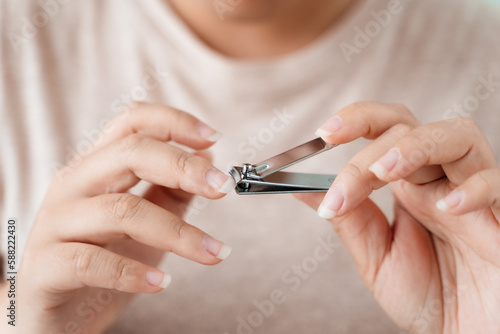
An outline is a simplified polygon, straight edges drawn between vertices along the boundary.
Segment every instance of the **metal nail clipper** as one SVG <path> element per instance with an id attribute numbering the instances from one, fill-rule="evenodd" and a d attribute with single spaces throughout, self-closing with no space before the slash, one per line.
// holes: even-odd
<path id="1" fill-rule="evenodd" d="M 317 192 L 326 192 L 334 181 L 336 175 L 309 174 L 305 173 L 282 172 L 281 170 L 319 154 L 329 150 L 338 145 L 333 145 L 326 142 L 320 138 L 315 139 L 254 165 L 246 163 L 241 166 L 235 166 L 229 171 L 236 183 L 235 192 L 241 195 L 254 194 L 308 193 Z"/>

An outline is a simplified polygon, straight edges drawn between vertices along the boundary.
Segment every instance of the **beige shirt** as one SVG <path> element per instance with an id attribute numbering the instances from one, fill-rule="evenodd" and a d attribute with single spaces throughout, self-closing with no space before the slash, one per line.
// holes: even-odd
<path id="1" fill-rule="evenodd" d="M 216 166 L 224 170 L 235 164 L 254 163 L 313 138 L 315 129 L 342 106 L 361 100 L 404 103 L 425 123 L 461 115 L 476 118 L 500 157 L 500 44 L 498 38 L 500 23 L 498 12 L 475 1 L 442 0 L 360 1 L 352 11 L 314 42 L 303 49 L 282 57 L 260 61 L 233 60 L 216 53 L 198 40 L 163 0 L 96 0 L 78 1 L 56 0 L 43 2 L 1 0 L 1 28 L 0 122 L 2 126 L 0 169 L 0 207 L 2 230 L 8 217 L 17 217 L 19 244 L 21 251 L 53 173 L 69 158 L 86 150 L 105 122 L 131 100 L 143 100 L 161 103 L 186 110 L 221 131 L 225 135 L 213 148 Z M 288 195 L 238 196 L 234 193 L 221 200 L 214 201 L 198 198 L 191 205 L 184 219 L 234 247 L 231 256 L 217 266 L 207 267 L 173 255 L 167 255 L 159 267 L 174 277 L 171 285 L 163 293 L 139 296 L 108 333 L 400 333 L 398 329 L 379 307 L 360 280 L 349 255 L 330 226 L 307 207 Z M 367 141 L 359 140 L 297 165 L 295 170 L 319 173 L 336 173 Z M 390 192 L 386 188 L 374 196 L 390 217 Z"/>

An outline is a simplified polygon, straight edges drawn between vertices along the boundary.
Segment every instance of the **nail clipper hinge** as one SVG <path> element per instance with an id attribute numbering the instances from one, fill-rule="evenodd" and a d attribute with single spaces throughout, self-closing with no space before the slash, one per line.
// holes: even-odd
<path id="1" fill-rule="evenodd" d="M 334 180 L 336 175 L 326 175 L 299 173 L 281 172 L 281 170 L 318 154 L 326 151 L 336 146 L 325 142 L 320 138 L 318 138 L 301 145 L 255 165 L 246 163 L 241 166 L 235 166 L 229 171 L 236 183 L 236 192 L 241 195 L 246 194 L 272 194 L 306 192 L 326 192 Z"/>

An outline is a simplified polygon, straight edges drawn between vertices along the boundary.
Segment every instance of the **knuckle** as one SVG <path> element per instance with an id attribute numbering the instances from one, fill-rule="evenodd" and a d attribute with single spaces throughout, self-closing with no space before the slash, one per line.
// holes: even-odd
<path id="1" fill-rule="evenodd" d="M 103 287 L 120 289 L 119 288 L 125 286 L 127 281 L 133 281 L 137 274 L 137 269 L 132 261 L 124 257 L 119 256 L 115 254 L 111 256 L 104 254 L 105 250 L 99 247 L 75 247 L 70 256 L 70 261 L 72 261 L 76 275 L 79 281 L 86 285 L 92 283 L 93 285 L 97 273 L 108 273 L 108 280 L 105 281 Z"/>
<path id="2" fill-rule="evenodd" d="M 425 126 L 420 126 L 416 128 L 415 128 L 408 132 L 406 136 L 403 139 L 405 144 L 409 146 L 413 146 L 427 138 L 430 138 L 431 136 L 429 129 Z"/>
<path id="3" fill-rule="evenodd" d="M 116 287 L 116 283 L 119 281 L 122 286 L 125 282 L 134 280 L 136 271 L 134 266 L 131 261 L 123 257 L 119 257 L 119 258 L 115 260 L 112 266 L 112 271 L 111 278 L 113 283 L 113 287 Z"/>
<path id="4" fill-rule="evenodd" d="M 125 193 L 116 194 L 109 196 L 107 200 L 103 203 L 106 216 L 112 221 L 122 223 L 137 215 L 142 209 L 143 205 L 143 201 L 141 198 L 131 194 Z"/>
<path id="5" fill-rule="evenodd" d="M 391 133 L 395 135 L 396 137 L 401 138 L 408 134 L 412 131 L 412 127 L 410 125 L 403 123 L 399 123 L 395 125 L 388 131 Z"/>
<path id="6" fill-rule="evenodd" d="M 424 127 L 420 127 L 410 131 L 409 133 L 402 137 L 398 144 L 398 146 L 404 158 L 402 159 L 407 163 L 406 167 L 412 166 L 414 167 L 422 165 L 426 163 L 435 149 L 435 146 L 427 147 L 426 142 L 426 138 L 428 138 L 428 132 Z"/>
<path id="7" fill-rule="evenodd" d="M 400 115 L 402 123 L 407 125 L 411 128 L 419 127 L 420 123 L 412 112 L 406 105 L 400 104 L 392 104 L 391 107 Z"/>
<path id="8" fill-rule="evenodd" d="M 413 118 L 413 113 L 411 112 L 409 108 L 402 104 L 396 103 L 390 105 L 392 109 L 393 109 L 398 112 L 407 116 L 412 116 Z"/>
<path id="9" fill-rule="evenodd" d="M 344 173 L 351 178 L 357 180 L 361 179 L 363 175 L 360 165 L 355 161 L 349 161 L 344 168 Z"/>
<path id="10" fill-rule="evenodd" d="M 142 150 L 152 141 L 147 137 L 138 133 L 133 133 L 123 138 L 119 141 L 117 150 L 118 155 L 124 157 L 127 162 L 134 153 Z"/>
<path id="11" fill-rule="evenodd" d="M 180 152 L 174 160 L 174 164 L 176 168 L 181 174 L 192 175 L 194 171 L 194 166 L 202 159 L 196 156 L 185 152 Z"/>
<path id="12" fill-rule="evenodd" d="M 410 126 L 410 128 L 414 128 L 420 126 L 421 123 L 419 122 L 411 110 L 405 105 L 397 103 L 390 105 L 391 109 L 398 114 L 398 118 L 400 123 Z"/>
<path id="13" fill-rule="evenodd" d="M 133 133 L 123 138 L 120 142 L 120 147 L 121 147 L 123 151 L 129 151 L 137 148 L 138 147 L 142 146 L 145 141 L 146 141 L 146 137 L 143 135 L 137 133 Z"/>
<path id="14" fill-rule="evenodd" d="M 70 260 L 73 264 L 75 269 L 76 275 L 80 280 L 82 282 L 88 282 L 87 277 L 91 271 L 91 267 L 96 265 L 99 261 L 100 257 L 99 255 L 100 251 L 98 250 L 96 251 L 87 247 L 75 247 L 71 255 L 70 256 Z"/>
<path id="15" fill-rule="evenodd" d="M 173 233 L 175 239 L 180 240 L 185 236 L 192 226 L 188 224 L 179 219 L 175 219 L 172 223 L 172 227 Z"/>
<path id="16" fill-rule="evenodd" d="M 347 108 L 349 111 L 350 112 L 354 112 L 358 114 L 365 114 L 369 108 L 369 102 L 365 101 L 358 101 L 360 102 L 355 102 L 349 105 Z"/>
<path id="17" fill-rule="evenodd" d="M 346 108 L 346 112 L 351 119 L 359 120 L 361 126 L 364 130 L 366 138 L 372 138 L 373 134 L 372 135 L 373 128 L 370 119 L 370 109 L 371 103 L 366 101 L 360 101 L 351 104 Z"/>

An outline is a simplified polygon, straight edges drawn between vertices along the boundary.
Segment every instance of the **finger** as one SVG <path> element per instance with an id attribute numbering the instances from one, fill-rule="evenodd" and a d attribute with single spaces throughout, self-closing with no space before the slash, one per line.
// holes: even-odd
<path id="1" fill-rule="evenodd" d="M 454 215 L 461 215 L 489 207 L 490 206 L 498 221 L 500 217 L 500 168 L 496 168 L 481 171 L 473 175 L 457 188 L 436 203 L 437 208 L 444 212 L 448 212 Z"/>
<path id="2" fill-rule="evenodd" d="M 410 131 L 410 127 L 403 124 L 398 124 L 387 131 L 353 157 L 339 173 L 324 199 L 318 210 L 318 214 L 324 218 L 331 218 L 343 215 L 355 208 L 363 201 L 374 191 L 386 185 L 388 183 L 377 178 L 368 168 L 374 160 Z M 406 178 L 417 182 L 429 178 L 435 179 L 440 178 L 443 174 L 442 168 L 435 166 L 427 166 Z"/>
<path id="3" fill-rule="evenodd" d="M 341 216 L 360 205 L 373 191 L 380 188 L 387 183 L 380 180 L 372 173 L 367 169 L 373 161 L 412 129 L 408 125 L 398 124 L 385 132 L 375 140 L 353 157 L 339 173 L 331 187 L 325 196 L 323 201 L 318 210 L 318 214 L 324 218 L 332 218 L 336 216 Z"/>
<path id="4" fill-rule="evenodd" d="M 210 265 L 218 263 L 229 255 L 231 248 L 220 241 L 215 239 L 199 229 L 185 222 L 174 214 L 163 209 L 140 197 L 125 193 L 108 194 L 77 201 L 66 209 L 57 214 L 57 221 L 54 221 L 54 229 L 50 235 L 58 241 L 69 242 L 81 242 L 97 244 L 106 244 L 129 238 L 133 239 L 140 243 L 165 251 L 170 252 L 199 263 Z M 74 212 L 86 212 L 86 214 L 74 217 Z"/>
<path id="5" fill-rule="evenodd" d="M 500 264 L 498 256 L 500 249 L 500 228 L 498 222 L 498 207 L 485 207 L 459 215 L 451 212 L 444 212 L 437 207 L 436 203 L 446 195 L 451 193 L 457 188 L 444 178 L 424 187 L 401 181 L 391 183 L 391 188 L 398 200 L 398 204 L 405 209 L 428 230 L 440 240 L 453 245 L 456 249 L 461 249 L 465 246 L 470 247 L 480 256 L 487 261 Z M 466 194 L 464 204 L 472 197 Z"/>
<path id="6" fill-rule="evenodd" d="M 181 111 L 177 109 L 161 105 L 137 102 L 134 102 L 123 110 L 105 129 L 102 136 L 97 136 L 96 148 L 99 148 L 113 142 L 126 137 L 131 134 L 137 133 L 163 141 L 168 141 L 172 140 L 195 149 L 204 149 L 212 145 L 221 136 L 218 132 L 188 113 Z"/>
<path id="7" fill-rule="evenodd" d="M 52 286 L 59 291 L 65 291 L 77 289 L 88 286 L 116 290 L 131 293 L 156 293 L 167 287 L 171 280 L 171 276 L 164 273 L 160 270 L 142 263 L 119 255 L 98 246 L 73 242 L 75 243 L 60 243 L 48 250 L 53 261 L 43 263 L 44 267 L 39 270 L 41 280 L 48 281 L 44 286 Z"/>
<path id="8" fill-rule="evenodd" d="M 316 133 L 326 141 L 333 144 L 340 144 L 350 142 L 358 138 L 363 137 L 369 139 L 374 139 L 378 137 L 387 130 L 398 124 L 405 124 L 412 128 L 416 127 L 420 124 L 410 111 L 406 107 L 396 104 L 391 105 L 373 102 L 359 102 L 350 105 L 342 109 L 324 124 L 320 128 Z"/>
<path id="9" fill-rule="evenodd" d="M 385 310 L 394 314 L 401 314 L 400 318 L 404 318 L 404 313 L 400 308 L 394 309 L 394 287 L 405 289 L 412 289 L 416 292 L 415 297 L 427 293 L 439 293 L 435 287 L 418 283 L 426 280 L 440 269 L 435 266 L 429 266 L 426 262 L 428 258 L 435 256 L 432 240 L 427 230 L 410 215 L 403 210 L 396 210 L 395 215 L 395 222 L 392 228 L 378 207 L 371 200 L 367 199 L 356 209 L 343 217 L 330 219 L 336 231 L 353 258 L 360 275 L 364 282 Z M 321 203 L 321 194 L 301 194 L 296 196 L 314 209 Z M 421 306 L 420 298 L 409 298 L 404 302 L 415 307 Z"/>
<path id="10" fill-rule="evenodd" d="M 184 191 L 180 189 L 175 189 L 167 188 L 155 185 L 152 185 L 144 195 L 143 198 L 161 207 L 177 216 L 182 217 L 190 202 L 194 196 L 193 194 Z M 213 160 L 211 153 L 208 151 L 198 151 L 193 153 L 195 155 L 203 158 L 210 162 Z"/>
<path id="11" fill-rule="evenodd" d="M 211 198 L 220 198 L 234 188 L 234 180 L 226 174 L 215 168 L 208 160 L 186 152 L 178 147 L 138 134 L 133 134 L 119 141 L 115 142 L 92 154 L 83 160 L 82 164 L 69 173 L 61 182 L 61 193 L 77 196 L 94 196 L 105 193 L 126 191 L 141 179 L 165 187 L 177 189 Z"/>
<path id="12" fill-rule="evenodd" d="M 488 142 L 475 122 L 469 119 L 464 119 L 459 127 L 448 121 L 437 122 L 416 128 L 402 138 L 384 155 L 373 164 L 370 168 L 379 179 L 390 182 L 407 177 L 423 166 L 430 165 L 442 165 L 444 171 L 449 180 L 456 184 L 460 184 L 473 174 L 481 170 L 497 167 L 496 160 L 493 152 Z"/>
<path id="13" fill-rule="evenodd" d="M 341 110 L 321 128 L 317 134 L 326 136 L 326 140 L 337 144 L 351 141 L 360 137 L 376 140 L 355 156 L 339 174 L 320 207 L 319 214 L 325 218 L 331 218 L 338 215 L 342 215 L 359 205 L 372 191 L 381 187 L 386 184 L 377 179 L 368 169 L 373 161 L 412 129 L 416 127 L 419 123 L 406 107 L 399 105 L 392 105 L 370 102 L 363 102 L 353 104 Z M 434 179 L 440 177 L 444 174 L 441 169 L 433 166 L 423 169 L 408 178 L 420 182 L 431 177 Z"/>

